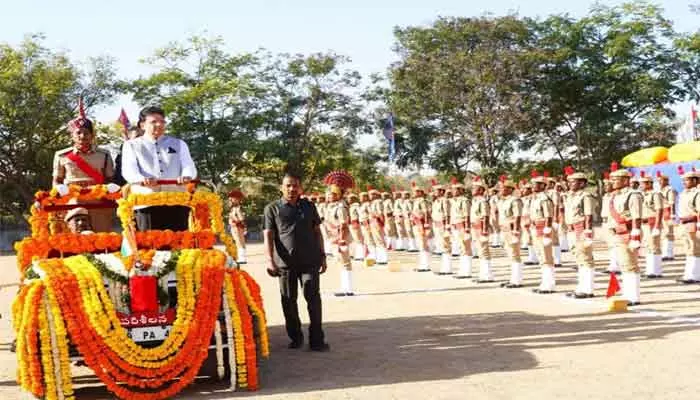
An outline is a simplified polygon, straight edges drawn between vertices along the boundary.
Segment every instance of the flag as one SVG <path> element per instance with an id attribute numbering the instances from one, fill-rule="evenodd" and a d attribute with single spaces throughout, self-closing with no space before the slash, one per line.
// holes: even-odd
<path id="1" fill-rule="evenodd" d="M 614 272 L 610 272 L 610 278 L 608 287 L 606 295 L 606 298 L 609 298 L 615 295 L 621 288 Z"/>
<path id="2" fill-rule="evenodd" d="M 388 142 L 389 146 L 389 161 L 392 163 L 395 155 L 395 145 L 394 128 L 393 113 L 389 113 L 388 117 L 385 123 L 383 133 Z"/>
<path id="3" fill-rule="evenodd" d="M 118 121 L 118 122 L 122 124 L 124 131 L 124 137 L 128 139 L 128 132 L 131 126 L 127 115 L 124 109 L 122 107 Z"/>

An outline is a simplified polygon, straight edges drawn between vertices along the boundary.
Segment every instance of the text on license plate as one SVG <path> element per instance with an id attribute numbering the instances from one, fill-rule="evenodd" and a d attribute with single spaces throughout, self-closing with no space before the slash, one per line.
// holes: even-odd
<path id="1" fill-rule="evenodd" d="M 168 325 L 169 326 L 161 326 L 139 327 L 129 328 L 128 331 L 129 337 L 136 342 L 151 341 L 164 340 L 169 334 L 172 326 Z"/>

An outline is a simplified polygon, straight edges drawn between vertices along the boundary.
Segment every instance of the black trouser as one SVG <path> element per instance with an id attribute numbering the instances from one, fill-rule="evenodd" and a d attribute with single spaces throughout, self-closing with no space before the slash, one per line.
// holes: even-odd
<path id="1" fill-rule="evenodd" d="M 322 329 L 322 306 L 320 292 L 320 276 L 317 267 L 315 272 L 300 271 L 295 269 L 282 269 L 279 279 L 281 296 L 281 301 L 285 319 L 286 329 L 290 339 L 300 342 L 303 338 L 297 303 L 298 286 L 301 285 L 306 302 L 309 315 L 310 324 L 309 329 L 309 344 L 312 346 L 324 344 L 324 333 Z"/>
<path id="2" fill-rule="evenodd" d="M 138 231 L 155 230 L 162 230 L 169 229 L 175 231 L 188 231 L 190 208 L 186 206 L 151 206 L 146 208 L 136 210 L 136 222 Z"/>

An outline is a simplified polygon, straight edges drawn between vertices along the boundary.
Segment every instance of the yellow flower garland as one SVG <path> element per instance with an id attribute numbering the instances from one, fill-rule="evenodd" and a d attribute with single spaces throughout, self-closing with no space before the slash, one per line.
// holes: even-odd
<path id="1" fill-rule="evenodd" d="M 34 312 L 38 312 L 39 322 L 39 327 L 42 367 L 43 365 L 44 377 L 46 391 L 45 395 L 47 400 L 53 400 L 58 398 L 58 390 L 54 374 L 54 368 L 49 330 L 47 313 L 45 307 L 40 306 L 39 309 Z"/>
<path id="2" fill-rule="evenodd" d="M 45 285 L 47 293 L 46 301 L 48 301 L 57 341 L 57 345 L 61 362 L 60 368 L 62 380 L 63 392 L 67 398 L 72 398 L 73 394 L 71 378 L 71 371 L 68 341 L 68 336 L 61 311 L 56 300 L 53 288 L 49 285 Z"/>
<path id="3" fill-rule="evenodd" d="M 231 310 L 231 317 L 234 333 L 234 342 L 237 373 L 237 380 L 239 387 L 243 388 L 247 387 L 247 370 L 245 352 L 245 338 L 244 338 L 242 322 L 239 309 L 235 298 L 232 280 L 230 274 L 226 274 L 224 285 L 225 290 L 229 306 Z"/>
<path id="4" fill-rule="evenodd" d="M 264 311 L 259 308 L 252 296 L 246 280 L 241 276 L 240 282 L 242 290 L 253 313 L 258 318 L 258 334 L 260 338 L 261 348 L 261 354 L 266 357 L 270 355 L 268 336 L 266 319 Z"/>

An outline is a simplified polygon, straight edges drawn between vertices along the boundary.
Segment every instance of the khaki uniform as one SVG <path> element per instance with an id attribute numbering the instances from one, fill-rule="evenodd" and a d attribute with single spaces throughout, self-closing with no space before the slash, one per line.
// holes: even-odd
<path id="1" fill-rule="evenodd" d="M 457 239 L 460 246 L 460 255 L 472 257 L 470 227 L 470 216 L 471 202 L 466 196 L 462 195 L 452 199 L 450 210 L 450 222 L 452 229 L 455 233 L 454 237 Z"/>
<path id="2" fill-rule="evenodd" d="M 534 242 L 530 230 L 531 223 L 530 214 L 530 207 L 532 198 L 532 194 L 525 196 L 521 197 L 522 204 L 523 210 L 521 218 L 522 238 L 522 244 L 525 246 L 532 246 Z"/>
<path id="3" fill-rule="evenodd" d="M 666 240 L 671 242 L 675 240 L 674 236 L 675 214 L 676 214 L 675 209 L 677 198 L 677 192 L 669 185 L 661 188 L 661 193 L 663 197 L 664 203 L 663 225 L 662 234 Z"/>
<path id="4" fill-rule="evenodd" d="M 404 228 L 406 236 L 409 240 L 414 238 L 412 218 L 413 201 L 410 199 L 402 199 L 402 211 Z"/>
<path id="5" fill-rule="evenodd" d="M 698 216 L 700 213 L 700 191 L 696 188 L 691 190 L 685 190 L 679 194 L 679 208 L 680 230 L 686 253 L 686 257 L 700 257 L 700 240 L 697 235 L 698 229 Z"/>
<path id="6" fill-rule="evenodd" d="M 402 199 L 397 199 L 393 201 L 393 205 L 394 223 L 396 232 L 396 236 L 406 245 L 405 241 L 407 238 L 405 221 L 404 220 L 405 218 L 404 203 Z"/>
<path id="7" fill-rule="evenodd" d="M 430 234 L 430 211 L 428 202 L 424 197 L 413 199 L 412 208 L 412 228 L 418 249 L 421 251 L 429 251 L 428 241 Z"/>
<path id="8" fill-rule="evenodd" d="M 554 217 L 554 208 L 552 200 L 543 192 L 533 194 L 530 205 L 530 212 L 531 226 L 530 231 L 532 236 L 539 261 L 545 266 L 554 267 L 553 250 L 553 238 L 556 236 L 554 230 L 548 233 L 544 232 L 546 228 L 546 219 Z"/>
<path id="9" fill-rule="evenodd" d="M 554 189 L 546 191 L 547 196 L 549 197 L 552 203 L 553 210 L 552 223 L 552 227 L 553 231 L 552 236 L 552 247 L 559 247 L 560 245 L 559 234 L 560 230 L 560 226 L 563 221 L 564 217 L 563 213 L 564 207 L 563 199 L 561 193 Z"/>
<path id="10" fill-rule="evenodd" d="M 384 222 L 384 233 L 387 238 L 391 239 L 395 239 L 397 235 L 395 220 L 396 216 L 394 208 L 394 199 L 384 199 L 382 203 Z"/>
<path id="11" fill-rule="evenodd" d="M 71 147 L 56 152 L 54 156 L 53 165 L 53 177 L 55 182 L 68 185 L 78 185 L 84 187 L 97 184 L 94 179 L 78 167 L 78 165 L 67 157 L 71 153 L 75 153 L 85 160 L 90 166 L 104 177 L 104 183 L 110 183 L 114 176 L 114 165 L 110 154 L 106 151 L 98 148 L 95 145 L 89 152 L 85 153 Z M 95 232 L 111 232 L 113 229 L 113 222 L 116 210 L 107 208 L 108 209 L 89 209 L 88 211 L 90 216 L 92 227 Z M 82 202 L 79 204 L 88 204 L 91 202 Z"/>
<path id="12" fill-rule="evenodd" d="M 489 236 L 486 218 L 491 214 L 489 202 L 485 196 L 476 196 L 472 198 L 470 213 L 471 232 L 473 240 L 476 244 L 479 257 L 482 260 L 491 260 L 490 249 L 488 241 Z"/>
<path id="13" fill-rule="evenodd" d="M 450 220 L 449 221 L 450 213 L 450 200 L 443 196 L 435 199 L 432 204 L 431 219 L 432 217 L 435 240 L 441 242 L 441 250 L 446 253 L 451 253 L 451 242 L 449 226 Z"/>
<path id="14" fill-rule="evenodd" d="M 632 189 L 628 187 L 620 190 L 611 196 L 609 204 L 604 206 L 609 208 L 609 221 L 616 231 L 615 238 L 616 258 L 620 268 L 625 272 L 639 273 L 638 258 L 638 254 L 637 249 L 630 248 L 630 244 L 632 231 L 632 220 L 643 218 L 643 197 L 639 191 Z"/>
<path id="15" fill-rule="evenodd" d="M 574 248 L 576 260 L 576 265 L 581 267 L 594 268 L 592 231 L 586 233 L 584 222 L 587 217 L 592 217 L 594 212 L 594 200 L 592 194 L 583 190 L 573 192 L 566 197 L 564 221 L 567 227 L 569 232 L 572 232 L 575 238 L 575 244 Z"/>
<path id="16" fill-rule="evenodd" d="M 370 223 L 371 217 L 370 206 L 370 202 L 364 202 L 359 205 L 358 211 L 358 218 L 360 225 L 363 241 L 364 245 L 370 247 L 374 247 L 375 245 L 373 236 L 371 232 Z"/>
<path id="17" fill-rule="evenodd" d="M 371 214 L 370 225 L 371 231 L 376 247 L 386 248 L 385 236 L 384 231 L 385 226 L 383 205 L 383 201 L 381 199 L 371 200 L 370 207 L 370 216 Z"/>
<path id="18" fill-rule="evenodd" d="M 325 220 L 327 225 L 327 231 L 329 236 L 329 240 L 331 244 L 331 252 L 339 266 L 347 270 L 352 270 L 352 265 L 349 252 L 349 247 L 350 231 L 349 226 L 350 218 L 348 205 L 342 200 L 327 204 L 326 210 L 326 216 Z"/>
<path id="19" fill-rule="evenodd" d="M 237 249 L 245 249 L 246 247 L 245 235 L 246 227 L 245 220 L 245 216 L 241 206 L 240 205 L 232 207 L 229 213 L 229 224 L 231 228 L 231 232 L 236 244 Z"/>
<path id="20" fill-rule="evenodd" d="M 499 195 L 491 195 L 488 199 L 490 215 L 489 216 L 489 230 L 493 236 L 490 237 L 493 246 L 500 246 L 500 238 L 501 228 L 499 220 L 500 217 L 498 204 L 499 204 Z"/>
<path id="21" fill-rule="evenodd" d="M 658 212 L 664 209 L 663 195 L 657 191 L 651 190 L 643 192 L 644 197 L 643 210 L 643 235 L 644 237 L 648 255 L 661 255 L 661 230 L 662 226 L 657 225 L 656 217 Z"/>
<path id="22" fill-rule="evenodd" d="M 363 240 L 362 233 L 360 225 L 360 203 L 354 203 L 350 205 L 348 210 L 349 214 L 349 229 L 351 237 L 353 242 L 357 245 L 363 246 Z"/>
<path id="23" fill-rule="evenodd" d="M 523 201 L 513 195 L 511 195 L 501 199 L 498 203 L 499 211 L 498 213 L 499 217 L 500 229 L 504 236 L 504 245 L 506 252 L 512 263 L 521 264 L 520 246 L 521 234 L 521 227 L 516 225 L 516 218 L 522 218 Z"/>

